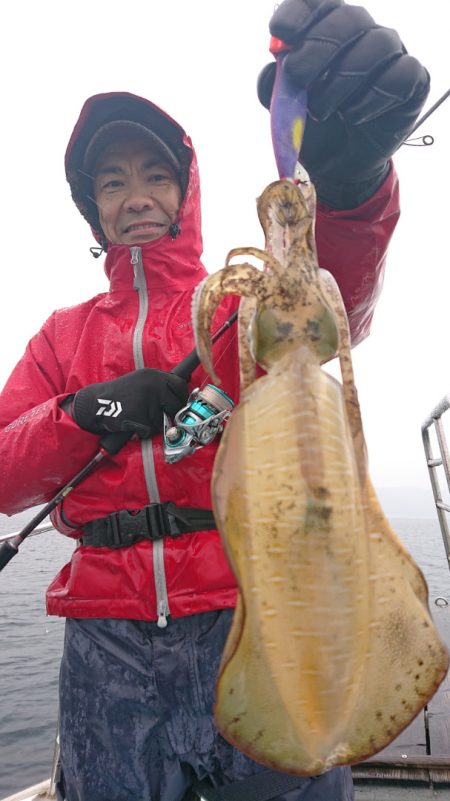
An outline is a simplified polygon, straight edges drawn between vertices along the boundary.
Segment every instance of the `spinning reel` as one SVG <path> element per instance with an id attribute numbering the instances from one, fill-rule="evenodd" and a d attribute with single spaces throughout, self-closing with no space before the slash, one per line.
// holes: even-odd
<path id="1" fill-rule="evenodd" d="M 164 458 L 167 463 L 172 464 L 193 453 L 198 449 L 212 442 L 218 434 L 223 431 L 224 424 L 230 415 L 234 407 L 234 403 L 223 391 L 211 384 L 207 384 L 203 389 L 194 389 L 189 398 L 187 405 L 178 412 L 172 424 L 165 414 L 163 431 L 164 447 Z"/>

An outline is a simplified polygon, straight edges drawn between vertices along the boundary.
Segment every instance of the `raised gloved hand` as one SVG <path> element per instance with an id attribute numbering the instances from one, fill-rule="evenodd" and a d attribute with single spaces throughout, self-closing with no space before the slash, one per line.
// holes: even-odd
<path id="1" fill-rule="evenodd" d="M 346 5 L 342 0 L 284 0 L 272 16 L 269 27 L 272 34 L 293 48 L 284 58 L 283 66 L 294 84 L 308 91 L 308 116 L 300 158 L 315 185 L 319 200 L 337 209 L 354 208 L 369 198 L 381 184 L 389 171 L 389 160 L 411 129 L 429 92 L 429 74 L 415 58 L 408 55 L 396 31 L 378 25 L 363 7 Z M 276 66 L 272 62 L 263 69 L 258 80 L 258 97 L 263 104 L 269 109 Z"/>
<path id="2" fill-rule="evenodd" d="M 71 411 L 74 420 L 80 427 L 92 433 L 101 435 L 107 432 L 126 432 L 135 433 L 141 438 L 150 437 L 163 429 L 163 411 L 173 420 L 176 413 L 186 404 L 189 393 L 187 383 L 184 379 L 170 373 L 150 368 L 143 368 L 106 382 L 89 385 L 77 392 L 73 399 Z"/>

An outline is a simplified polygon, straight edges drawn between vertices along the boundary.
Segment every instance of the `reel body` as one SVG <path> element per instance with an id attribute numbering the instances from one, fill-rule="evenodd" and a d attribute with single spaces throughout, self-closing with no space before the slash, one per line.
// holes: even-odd
<path id="1" fill-rule="evenodd" d="M 224 424 L 230 415 L 234 407 L 234 403 L 225 392 L 212 384 L 208 384 L 202 389 L 194 389 L 189 398 L 187 405 L 178 412 L 172 423 L 164 413 L 164 427 L 163 432 L 165 461 L 170 464 L 177 462 L 184 457 L 193 453 L 199 448 L 208 444 L 214 440 L 217 435 L 223 431 Z"/>

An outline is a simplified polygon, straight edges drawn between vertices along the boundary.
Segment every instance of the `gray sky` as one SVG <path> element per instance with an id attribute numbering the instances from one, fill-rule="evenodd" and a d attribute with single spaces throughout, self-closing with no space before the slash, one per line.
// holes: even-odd
<path id="1" fill-rule="evenodd" d="M 64 178 L 63 159 L 67 141 L 85 98 L 98 92 L 121 90 L 142 94 L 158 103 L 180 122 L 191 135 L 198 154 L 203 188 L 204 262 L 210 272 L 220 268 L 230 247 L 263 244 L 254 201 L 265 185 L 277 177 L 271 146 L 268 114 L 258 103 L 255 88 L 257 74 L 268 59 L 268 22 L 274 7 L 274 0 L 228 0 L 223 4 L 202 0 L 122 3 L 115 0 L 93 0 L 88 7 L 46 0 L 6 4 L 3 9 L 1 58 L 3 123 L 0 133 L 3 149 L 3 190 L 1 212 L 4 227 L 2 280 L 0 298 L 0 385 L 5 381 L 29 339 L 54 309 L 77 303 L 106 288 L 101 260 L 93 260 L 88 249 L 93 243 L 88 227 L 73 206 Z M 450 298 L 448 219 L 450 100 L 419 131 L 436 137 L 432 148 L 403 147 L 394 160 L 401 180 L 402 216 L 391 246 L 384 287 L 369 340 L 354 350 L 354 362 L 368 446 L 371 475 L 376 486 L 429 486 L 420 433 L 421 423 L 450 387 L 447 311 Z M 447 8 L 443 0 L 432 0 L 426 5 L 399 0 L 369 0 L 365 5 L 380 23 L 397 29 L 409 51 L 427 65 L 432 77 L 432 88 L 426 109 L 449 87 Z"/>

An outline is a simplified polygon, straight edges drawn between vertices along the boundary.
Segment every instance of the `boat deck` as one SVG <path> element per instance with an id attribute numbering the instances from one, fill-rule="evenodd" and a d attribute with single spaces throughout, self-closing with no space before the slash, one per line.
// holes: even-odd
<path id="1" fill-rule="evenodd" d="M 384 799 L 406 801 L 410 798 L 419 798 L 424 801 L 428 798 L 450 799 L 450 672 L 428 705 L 412 723 L 385 749 L 366 761 L 357 765 L 352 768 L 357 798 L 366 801 L 384 801 Z M 450 606 L 433 607 L 433 617 L 445 641 L 450 644 Z"/>

